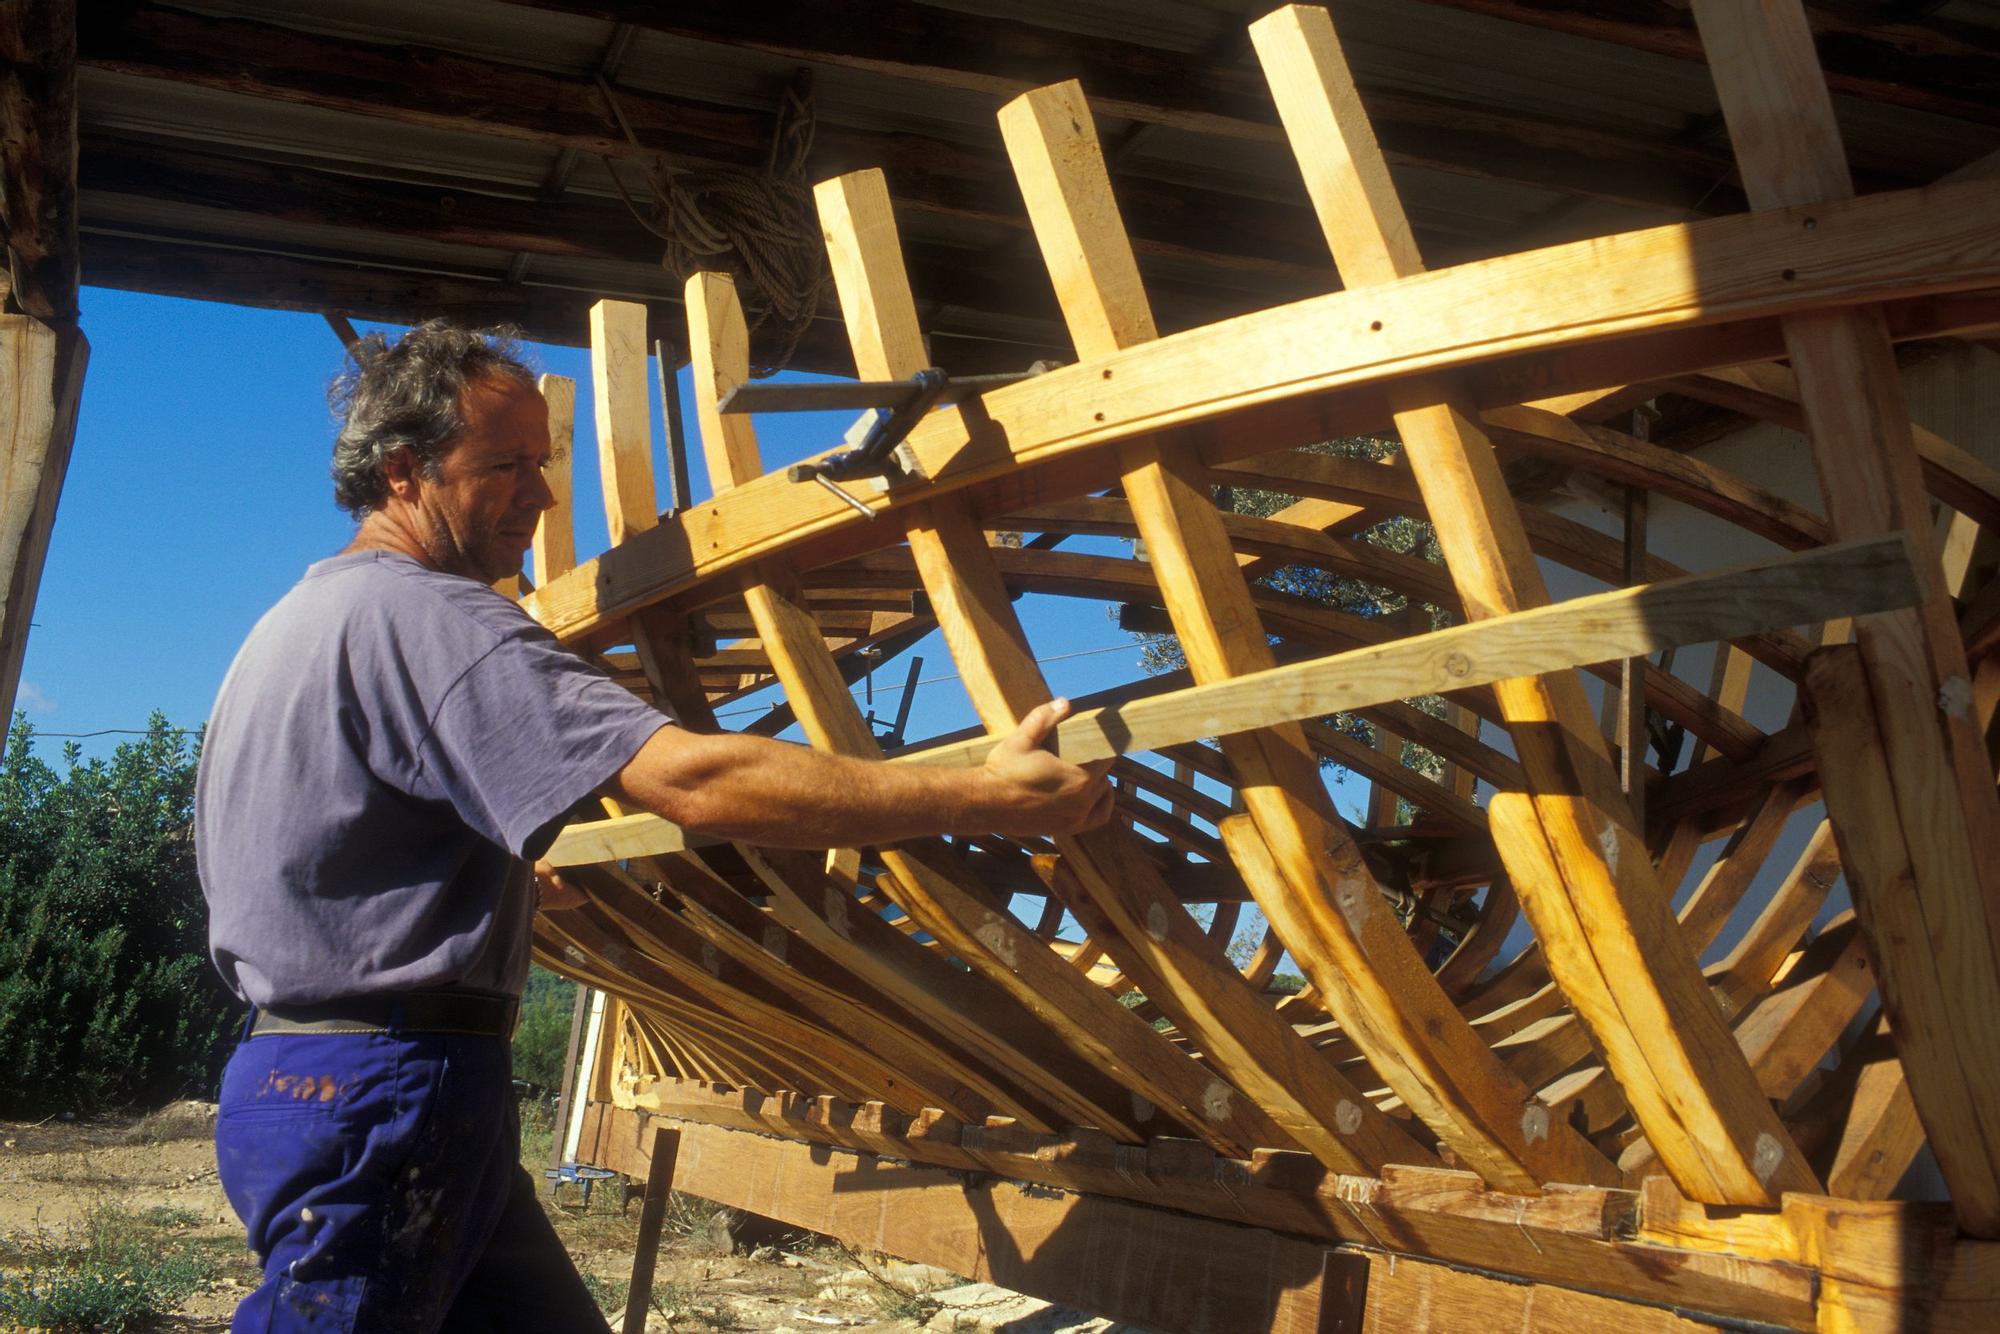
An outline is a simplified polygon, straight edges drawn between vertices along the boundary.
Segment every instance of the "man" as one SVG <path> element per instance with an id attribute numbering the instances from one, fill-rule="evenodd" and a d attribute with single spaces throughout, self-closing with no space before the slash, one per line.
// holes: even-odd
<path id="1" fill-rule="evenodd" d="M 334 452 L 335 499 L 360 520 L 353 543 L 314 567 L 254 628 L 222 685 L 205 744 L 197 795 L 197 845 L 216 967 L 255 1011 L 224 1078 L 217 1134 L 221 1180 L 265 1266 L 264 1283 L 238 1307 L 236 1330 L 562 1331 L 605 1327 L 541 1211 L 519 1161 L 508 1062 L 511 1022 L 527 968 L 536 861 L 576 803 L 601 792 L 697 831 L 782 847 L 861 846 L 951 832 L 1064 833 L 1101 824 L 1112 799 L 1101 769 L 1072 766 L 1040 747 L 1068 706 L 1037 709 L 981 769 L 933 771 L 850 760 L 756 737 L 690 734 L 567 651 L 489 584 L 517 570 L 551 494 L 541 475 L 549 457 L 548 414 L 529 373 L 504 342 L 432 321 L 392 344 L 366 339 L 333 396 L 342 421 Z"/>

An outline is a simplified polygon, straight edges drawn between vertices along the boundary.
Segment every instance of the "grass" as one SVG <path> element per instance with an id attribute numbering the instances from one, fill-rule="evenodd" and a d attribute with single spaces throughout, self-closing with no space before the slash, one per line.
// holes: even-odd
<path id="1" fill-rule="evenodd" d="M 706 1331 L 729 1331 L 744 1328 L 740 1318 L 727 1308 L 700 1297 L 696 1286 L 668 1280 L 655 1286 L 650 1304 L 673 1329 L 685 1328 Z"/>
<path id="2" fill-rule="evenodd" d="M 107 1203 L 92 1210 L 78 1227 L 62 1234 L 39 1231 L 25 1239 L 8 1241 L 0 1260 L 0 1324 L 57 1334 L 119 1334 L 144 1327 L 174 1310 L 215 1278 L 217 1265 L 201 1248 L 170 1234 L 200 1219 L 183 1210 L 164 1205 L 137 1214 Z"/>
<path id="3" fill-rule="evenodd" d="M 605 1280 L 584 1271 L 580 1276 L 587 1291 L 600 1310 L 612 1316 L 623 1311 L 629 1291 L 629 1284 L 620 1280 Z"/>

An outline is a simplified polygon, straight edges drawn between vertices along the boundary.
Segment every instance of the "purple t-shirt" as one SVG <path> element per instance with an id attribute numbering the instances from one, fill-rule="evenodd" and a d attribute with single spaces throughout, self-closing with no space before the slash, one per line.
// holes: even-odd
<path id="1" fill-rule="evenodd" d="M 437 572 L 404 555 L 367 550 L 321 561 L 254 627 L 222 685 L 204 744 L 197 789 L 196 840 L 214 963 L 233 990 L 256 1005 L 304 1004 L 362 994 L 455 986 L 517 996 L 527 973 L 533 908 L 531 860 L 545 852 L 569 809 L 615 775 L 668 718 L 568 651 L 510 600 L 472 579 Z"/>

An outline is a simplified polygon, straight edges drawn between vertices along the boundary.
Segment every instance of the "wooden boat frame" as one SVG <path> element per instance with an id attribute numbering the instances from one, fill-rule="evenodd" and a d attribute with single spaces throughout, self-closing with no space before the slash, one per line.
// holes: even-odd
<path id="1" fill-rule="evenodd" d="M 1112 695 L 1062 729 L 1059 748 L 1083 758 L 1157 751 L 1171 772 L 1121 758 L 1119 818 L 1098 833 L 1055 840 L 959 840 L 812 856 L 706 844 L 644 814 L 571 826 L 555 851 L 594 902 L 541 921 L 537 957 L 615 998 L 586 1076 L 582 1155 L 640 1175 L 666 1170 L 681 1189 L 1163 1329 L 1423 1328 L 1419 1308 L 1546 1327 L 1974 1328 L 2000 1304 L 2000 1032 L 1950 1016 L 2000 1011 L 1996 786 L 1985 734 L 2000 699 L 1996 600 L 1981 561 L 2000 513 L 2000 475 L 1907 420 L 1892 344 L 1989 327 L 2000 313 L 1999 181 L 1854 199 L 1798 6 L 1695 3 L 1754 212 L 1424 272 L 1325 11 L 1285 8 L 1251 29 L 1346 290 L 1158 338 L 1079 88 L 1057 84 L 1010 102 L 999 120 L 1078 360 L 923 419 L 909 440 L 915 479 L 870 489 L 861 506 L 763 470 L 751 420 L 718 407 L 748 376 L 748 335 L 728 278 L 698 273 L 687 286 L 695 394 L 715 498 L 661 523 L 653 513 L 642 310 L 604 302 L 592 316 L 595 399 L 613 547 L 575 566 L 566 482 L 537 542 L 531 612 L 699 728 L 719 703 L 775 678 L 811 744 L 853 755 L 881 753 L 841 674 L 863 649 L 941 628 L 977 714 L 997 734 L 1049 694 L 1010 601 L 1026 590 L 1157 607 L 1178 637 L 1188 671 Z M 817 201 L 860 378 L 893 381 L 928 364 L 882 175 L 862 171 L 821 184 Z M 1820 471 L 1825 518 L 1718 467 L 1612 428 L 1607 410 L 1670 389 L 1808 430 Z M 1688 574 L 1645 550 L 1643 496 L 1668 496 L 1789 552 L 1745 570 Z M 1591 472 L 1635 498 L 1622 542 L 1508 492 L 1502 455 Z M 1345 574 L 1446 613 L 1452 629 L 1352 617 L 1251 582 L 1289 563 Z M 1818 795 L 1830 814 L 1721 961 L 1701 968 L 1795 810 Z M 1435 516 L 1443 565 L 1391 554 L 1353 536 L 1388 515 Z M 1740 714 L 1753 660 L 1798 688 L 1793 723 L 1768 735 Z M 1350 766 L 1378 785 L 1365 847 L 1326 798 L 1321 759 Z M 1648 711 L 1687 729 L 1702 757 L 1666 779 L 1637 762 Z M 993 532 L 1135 536 L 1144 562 L 998 541 Z M 1646 664 L 1656 648 L 1722 640 L 1706 692 Z M 1926 1141 L 1951 1194 L 1949 1206 L 1886 1199 Z M 1269 519 L 1219 511 L 1212 485 L 1264 487 L 1296 498 Z M 1395 434 L 1401 456 L 1379 463 L 1300 448 L 1357 433 Z M 1247 898 L 1271 923 L 1264 947 L 1242 968 L 1222 953 Z M 1618 590 L 1550 606 L 1539 560 Z M 1433 967 L 1441 906 L 1478 893 L 1479 915 Z M 1581 687 L 1580 668 L 1616 685 L 1610 743 Z M 975 763 L 976 735 L 899 756 L 901 762 Z M 1345 709 L 1379 728 L 1374 748 L 1317 720 Z M 1450 761 L 1440 780 L 1403 765 L 1399 738 Z M 1299 996 L 1266 994 L 1281 953 L 1309 983 Z M 1724 849 L 1673 911 L 1699 846 L 1726 837 Z M 1843 871 L 1855 908 L 1812 929 Z M 1494 966 L 1518 914 L 1537 943 Z M 559 444 L 574 391 L 548 380 Z M 1931 506 L 1953 515 L 1940 551 Z"/>

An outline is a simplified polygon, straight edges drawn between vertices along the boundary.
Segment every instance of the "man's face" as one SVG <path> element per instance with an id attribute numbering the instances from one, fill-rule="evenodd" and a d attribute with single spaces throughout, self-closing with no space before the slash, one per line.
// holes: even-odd
<path id="1" fill-rule="evenodd" d="M 416 508 L 421 539 L 436 568 L 490 583 L 519 572 L 525 552 L 532 543 L 539 515 L 556 502 L 541 472 L 551 456 L 547 404 L 536 390 L 506 379 L 488 379 L 468 388 L 462 407 L 465 426 L 456 442 L 443 455 L 436 478 L 413 477 L 410 499 Z"/>

